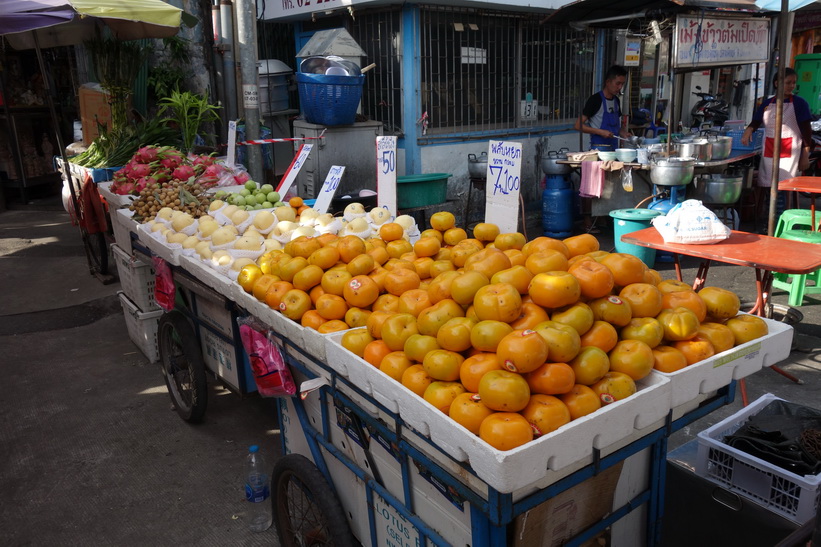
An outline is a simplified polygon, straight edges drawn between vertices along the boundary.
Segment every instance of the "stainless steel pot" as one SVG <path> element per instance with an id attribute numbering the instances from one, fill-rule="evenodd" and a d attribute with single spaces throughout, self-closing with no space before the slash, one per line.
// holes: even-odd
<path id="1" fill-rule="evenodd" d="M 474 154 L 468 154 L 468 169 L 470 178 L 486 178 L 487 172 L 487 166 L 488 160 L 486 152 L 482 152 L 478 157 Z"/>
<path id="2" fill-rule="evenodd" d="M 679 186 L 689 184 L 693 179 L 695 163 L 695 159 L 691 157 L 670 157 L 672 158 L 657 159 L 651 162 L 650 167 L 650 176 L 653 184 L 661 186 Z"/>
<path id="3" fill-rule="evenodd" d="M 733 138 L 726 136 L 712 136 L 707 139 L 711 145 L 712 160 L 723 160 L 730 156 L 732 148 Z"/>
<path id="4" fill-rule="evenodd" d="M 701 176 L 695 180 L 693 185 L 694 191 L 693 197 L 705 203 L 716 204 L 732 204 L 739 200 L 743 186 L 744 177 L 740 176 L 729 176 L 717 174 Z"/>
<path id="5" fill-rule="evenodd" d="M 550 151 L 541 157 L 541 168 L 546 175 L 564 175 L 569 173 L 573 170 L 570 165 L 562 164 L 557 163 L 559 160 L 566 161 L 568 148 L 563 148 L 558 151 Z"/>
<path id="6" fill-rule="evenodd" d="M 679 152 L 679 156 L 683 158 L 688 157 L 694 158 L 698 161 L 710 161 L 712 157 L 712 144 L 706 139 L 693 139 L 691 140 L 679 141 L 676 145 Z"/>

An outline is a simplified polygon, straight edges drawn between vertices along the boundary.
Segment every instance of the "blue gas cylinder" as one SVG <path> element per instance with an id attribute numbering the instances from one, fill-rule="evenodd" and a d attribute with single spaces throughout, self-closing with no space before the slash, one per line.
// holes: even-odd
<path id="1" fill-rule="evenodd" d="M 567 186 L 560 188 L 551 188 L 546 186 L 543 192 L 542 219 L 544 234 L 549 237 L 556 238 L 564 238 L 572 235 L 572 231 L 574 219 L 574 211 L 573 209 L 575 192 L 568 181 Z"/>

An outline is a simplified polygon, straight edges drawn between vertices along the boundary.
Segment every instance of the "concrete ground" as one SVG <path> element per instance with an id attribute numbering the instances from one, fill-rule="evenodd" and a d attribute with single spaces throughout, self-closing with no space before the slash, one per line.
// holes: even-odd
<path id="1" fill-rule="evenodd" d="M 61 208 L 36 206 L 0 213 L 0 274 L 5 290 L 0 303 L 0 372 L 4 381 L 0 396 L 0 522 L 4 545 L 100 544 L 123 545 L 145 544 L 257 545 L 276 543 L 274 529 L 258 535 L 247 530 L 243 484 L 244 459 L 249 445 L 259 443 L 270 468 L 279 450 L 275 414 L 269 400 L 245 398 L 212 387 L 204 424 L 187 425 L 172 410 L 159 367 L 148 362 L 129 339 L 117 296 L 118 284 L 103 285 L 89 275 L 78 232 Z M 821 399 L 821 298 L 807 298 L 792 355 L 782 365 L 805 382 L 796 385 L 769 370 L 760 371 L 747 380 L 751 400 L 766 392 L 817 408 Z M 752 270 L 715 264 L 708 283 L 735 290 L 750 301 L 754 282 Z M 741 408 L 739 400 L 678 433 L 671 441 L 671 447 L 693 438 L 696 433 Z M 605 225 L 600 236 L 603 248 L 612 248 L 612 231 Z M 692 280 L 696 263 L 685 261 L 685 279 Z M 659 265 L 665 279 L 673 276 L 671 265 Z M 787 295 L 776 291 L 774 302 L 786 304 Z"/>

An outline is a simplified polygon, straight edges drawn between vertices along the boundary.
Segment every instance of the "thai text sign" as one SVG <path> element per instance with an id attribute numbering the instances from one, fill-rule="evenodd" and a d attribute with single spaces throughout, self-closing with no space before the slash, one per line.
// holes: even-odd
<path id="1" fill-rule="evenodd" d="M 522 144 L 517 142 L 489 141 L 486 195 L 485 222 L 496 224 L 500 229 L 502 233 L 518 232 L 518 212 L 521 181 Z"/>
<path id="2" fill-rule="evenodd" d="M 716 65 L 736 65 L 767 61 L 770 53 L 770 20 L 762 18 L 715 18 L 691 16 L 677 16 L 674 44 L 675 51 L 674 60 L 674 68 Z"/>
<path id="3" fill-rule="evenodd" d="M 333 165 L 329 171 L 318 196 L 314 206 L 320 213 L 326 213 L 329 208 L 344 172 L 345 168 L 344 166 Z"/>

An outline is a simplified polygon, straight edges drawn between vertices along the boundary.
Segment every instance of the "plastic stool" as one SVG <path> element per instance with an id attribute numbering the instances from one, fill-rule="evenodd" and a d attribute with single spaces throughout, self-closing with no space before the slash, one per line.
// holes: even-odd
<path id="1" fill-rule="evenodd" d="M 795 226 L 800 226 L 811 227 L 811 211 L 803 209 L 788 209 L 781 214 L 777 223 L 774 234 L 775 237 L 781 237 L 781 234 L 789 230 L 795 230 Z M 816 220 L 821 227 L 821 215 L 816 214 Z"/>
<path id="2" fill-rule="evenodd" d="M 809 274 L 801 275 L 775 273 L 773 277 L 772 287 L 782 289 L 788 291 L 789 295 L 789 305 L 794 307 L 801 306 L 805 295 L 812 294 L 821 294 L 821 269 Z M 821 245 L 821 232 L 802 230 L 786 230 L 780 236 L 781 238 L 809 243 L 815 243 Z M 814 286 L 807 286 L 808 281 L 814 282 Z M 818 251 L 821 252 L 821 246 Z"/>

